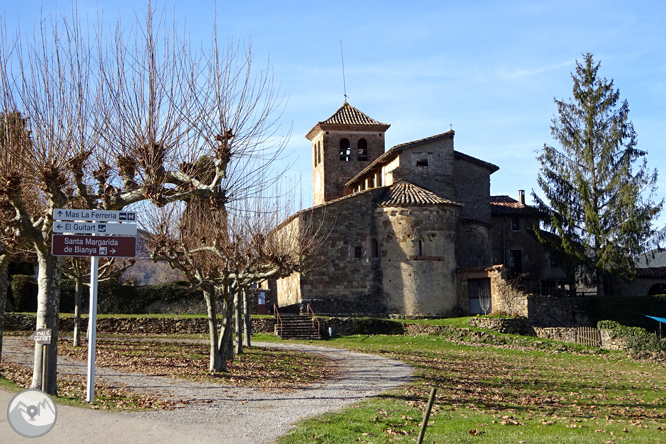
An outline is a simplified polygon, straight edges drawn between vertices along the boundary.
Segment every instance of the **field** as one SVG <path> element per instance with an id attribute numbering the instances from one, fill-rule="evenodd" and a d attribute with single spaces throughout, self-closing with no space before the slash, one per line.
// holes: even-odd
<path id="1" fill-rule="evenodd" d="M 431 387 L 438 389 L 424 443 L 666 443 L 666 377 L 664 364 L 630 359 L 623 353 L 523 336 L 506 335 L 475 329 L 456 328 L 431 336 L 401 336 L 359 335 L 309 343 L 382 355 L 410 364 L 416 369 L 414 378 L 402 388 L 334 413 L 308 419 L 280 439 L 279 443 L 415 443 Z M 230 364 L 228 373 L 213 375 L 207 373 L 207 347 L 203 344 L 192 344 L 183 336 L 155 338 L 116 335 L 99 339 L 97 364 L 119 369 L 216 382 L 272 388 L 293 389 L 337 375 L 326 366 L 325 358 L 301 353 L 253 348 Z M 171 408 L 156 397 L 142 397 L 102 386 L 99 390 L 100 402 L 91 407 L 118 410 Z M 59 382 L 60 400 L 78 404 L 85 393 L 84 379 L 62 378 Z M 31 369 L 4 364 L 2 375 L 22 386 L 29 384 Z M 74 348 L 63 340 L 59 352 L 84 361 L 86 348 Z M 466 319 L 423 321 L 431 324 L 463 327 Z M 272 335 L 256 335 L 253 341 L 280 341 Z"/>
<path id="2" fill-rule="evenodd" d="M 278 442 L 283 443 L 357 443 L 415 442 L 431 386 L 438 389 L 424 443 L 666 443 L 666 376 L 663 365 L 632 361 L 619 354 L 524 338 L 496 343 L 456 343 L 437 336 L 353 336 L 327 341 L 326 345 L 379 354 L 409 363 L 417 369 L 415 380 L 404 388 L 339 412 L 307 420 Z"/>

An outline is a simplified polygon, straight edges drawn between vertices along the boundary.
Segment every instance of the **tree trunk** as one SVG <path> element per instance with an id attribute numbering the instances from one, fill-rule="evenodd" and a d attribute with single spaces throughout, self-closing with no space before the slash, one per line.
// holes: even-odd
<path id="1" fill-rule="evenodd" d="M 243 345 L 247 347 L 251 347 L 251 340 L 252 328 L 251 319 L 248 306 L 248 292 L 243 290 L 243 298 L 242 302 L 243 314 L 243 327 L 244 331 L 243 338 Z"/>
<path id="2" fill-rule="evenodd" d="M 82 294 L 84 286 L 83 279 L 82 277 L 77 277 L 75 280 L 75 304 L 74 311 L 75 309 L 74 319 L 73 346 L 77 347 L 81 346 L 80 336 L 81 324 L 81 316 Z"/>
<path id="3" fill-rule="evenodd" d="M 226 366 L 223 362 L 223 358 L 218 347 L 218 337 L 216 315 L 216 308 L 215 291 L 212 286 L 201 286 L 206 303 L 208 319 L 210 351 L 209 371 L 214 372 L 226 371 Z"/>
<path id="4" fill-rule="evenodd" d="M 243 331 L 241 322 L 242 318 L 241 307 L 241 294 L 244 294 L 245 290 L 244 289 L 240 289 L 235 292 L 233 301 L 234 305 L 235 337 L 235 354 L 243 354 Z"/>
<path id="5" fill-rule="evenodd" d="M 7 299 L 8 267 L 9 261 L 6 255 L 0 255 L 0 361 L 2 357 L 2 348 L 4 327 L 5 315 L 6 303 Z"/>
<path id="6" fill-rule="evenodd" d="M 38 296 L 36 328 L 51 328 L 51 344 L 47 346 L 47 382 L 46 387 L 42 387 L 43 349 L 41 344 L 35 344 L 33 375 L 31 388 L 39 388 L 51 395 L 57 395 L 57 347 L 59 323 L 59 307 L 61 276 L 63 261 L 61 257 L 52 256 L 49 251 L 44 252 L 37 250 L 38 268 Z"/>
<path id="7" fill-rule="evenodd" d="M 224 304 L 223 305 L 223 317 L 219 341 L 219 347 L 221 350 L 223 360 L 226 366 L 226 361 L 233 361 L 233 349 L 232 320 L 233 315 L 232 308 L 232 297 L 230 293 L 232 290 L 228 286 L 224 286 L 223 291 Z"/>
<path id="8" fill-rule="evenodd" d="M 604 276 L 602 272 L 597 270 L 596 272 L 597 296 L 597 297 L 601 297 L 605 296 L 604 283 Z"/>

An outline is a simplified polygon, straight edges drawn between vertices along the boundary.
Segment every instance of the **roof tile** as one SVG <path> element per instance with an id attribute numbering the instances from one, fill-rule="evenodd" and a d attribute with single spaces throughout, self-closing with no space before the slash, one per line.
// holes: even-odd
<path id="1" fill-rule="evenodd" d="M 330 118 L 318 123 L 323 124 L 346 125 L 385 125 L 387 124 L 374 120 L 365 114 L 352 106 L 349 103 L 345 102 Z"/>
<path id="2" fill-rule="evenodd" d="M 375 205 L 381 207 L 411 206 L 448 204 L 459 205 L 449 200 L 440 197 L 434 193 L 404 180 L 399 180 L 388 188 L 387 192 Z"/>

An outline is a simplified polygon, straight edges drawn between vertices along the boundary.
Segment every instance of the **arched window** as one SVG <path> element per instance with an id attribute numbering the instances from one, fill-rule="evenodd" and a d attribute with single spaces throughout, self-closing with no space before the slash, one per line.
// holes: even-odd
<path id="1" fill-rule="evenodd" d="M 358 160 L 361 161 L 367 161 L 368 159 L 367 141 L 364 139 L 360 139 L 358 143 L 358 151 L 357 149 L 358 156 Z"/>
<path id="2" fill-rule="evenodd" d="M 349 140 L 345 138 L 344 138 L 340 140 L 340 160 L 346 162 L 350 161 L 351 153 Z"/>
<path id="3" fill-rule="evenodd" d="M 420 257 L 424 257 L 425 255 L 425 243 L 423 239 L 419 239 L 417 242 L 417 256 Z"/>

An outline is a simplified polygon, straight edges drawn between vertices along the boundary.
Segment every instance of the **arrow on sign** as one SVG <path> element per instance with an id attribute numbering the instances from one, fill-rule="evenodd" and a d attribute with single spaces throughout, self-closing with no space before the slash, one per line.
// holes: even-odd
<path id="1" fill-rule="evenodd" d="M 112 248 L 110 251 L 111 251 L 111 254 L 117 253 L 115 252 L 118 251 Z"/>

